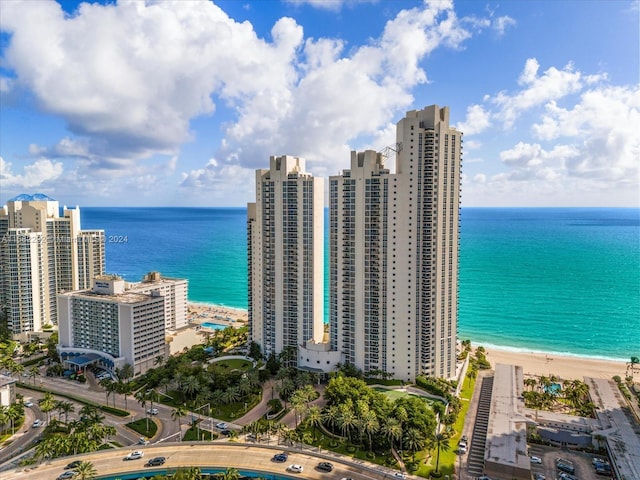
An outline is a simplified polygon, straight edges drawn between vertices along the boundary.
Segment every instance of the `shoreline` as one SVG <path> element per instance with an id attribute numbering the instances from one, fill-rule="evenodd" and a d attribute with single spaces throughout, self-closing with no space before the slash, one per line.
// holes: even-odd
<path id="1" fill-rule="evenodd" d="M 625 376 L 626 370 L 626 360 L 559 352 L 541 351 L 524 347 L 516 347 L 502 346 L 472 341 L 472 348 L 483 346 L 487 352 L 487 358 L 494 368 L 497 363 L 515 364 L 523 367 L 524 374 L 530 376 L 546 376 L 555 375 L 563 379 L 575 379 L 582 380 L 585 376 L 611 379 L 614 375 Z M 217 323 L 229 326 L 247 325 L 248 319 L 248 310 L 212 303 L 188 301 L 188 316 L 190 324 L 201 324 L 205 322 Z"/>
<path id="2" fill-rule="evenodd" d="M 489 347 L 482 345 L 486 351 L 486 357 L 493 369 L 499 363 L 522 366 L 524 375 L 536 377 L 544 376 L 549 377 L 554 375 L 563 380 L 582 380 L 587 377 L 610 379 L 616 375 L 624 379 L 626 371 L 626 361 L 620 361 L 560 354 L 548 352 L 526 351 L 516 351 L 501 349 L 496 346 Z M 472 347 L 477 348 L 480 344 L 472 342 Z"/>

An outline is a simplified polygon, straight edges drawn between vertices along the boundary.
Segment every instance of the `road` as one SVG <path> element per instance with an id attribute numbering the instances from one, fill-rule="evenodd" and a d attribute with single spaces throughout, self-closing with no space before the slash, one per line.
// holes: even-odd
<path id="1" fill-rule="evenodd" d="M 166 456 L 166 464 L 157 470 L 185 466 L 216 467 L 221 468 L 234 467 L 240 470 L 251 470 L 259 472 L 285 475 L 287 466 L 295 463 L 304 466 L 303 479 L 327 479 L 327 474 L 314 469 L 319 462 L 329 460 L 335 466 L 331 478 L 347 477 L 356 480 L 380 480 L 392 478 L 395 471 L 379 466 L 353 460 L 348 457 L 324 456 L 308 450 L 299 451 L 287 448 L 260 446 L 227 442 L 209 443 L 170 443 L 138 448 L 144 451 L 144 458 L 139 460 L 123 461 L 124 456 L 132 449 L 107 450 L 73 457 L 74 460 L 90 461 L 97 470 L 98 475 L 117 475 L 140 470 L 152 470 L 143 466 L 147 460 L 156 456 Z M 54 479 L 62 472 L 64 467 L 72 459 L 68 457 L 43 463 L 31 468 L 21 468 L 2 472 L 2 480 L 40 480 L 44 478 Z M 283 463 L 271 462 L 272 455 L 286 450 L 289 454 L 288 460 Z"/>

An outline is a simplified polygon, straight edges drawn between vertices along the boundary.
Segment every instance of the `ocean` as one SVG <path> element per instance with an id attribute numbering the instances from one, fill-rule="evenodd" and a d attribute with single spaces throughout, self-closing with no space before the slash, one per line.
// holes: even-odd
<path id="1" fill-rule="evenodd" d="M 640 208 L 463 208 L 461 214 L 459 309 L 459 337 L 494 348 L 624 360 L 640 355 Z M 189 279 L 189 300 L 243 308 L 247 305 L 246 208 L 129 208 L 83 207 L 81 211 L 82 229 L 105 229 L 107 273 L 117 273 L 129 281 L 138 281 L 148 271 L 160 271 L 163 275 Z"/>

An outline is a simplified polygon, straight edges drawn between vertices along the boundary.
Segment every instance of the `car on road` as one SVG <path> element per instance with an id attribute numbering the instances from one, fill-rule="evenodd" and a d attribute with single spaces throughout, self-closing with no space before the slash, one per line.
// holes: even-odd
<path id="1" fill-rule="evenodd" d="M 302 465 L 297 464 L 293 464 L 288 467 L 287 466 L 287 471 L 295 473 L 302 473 L 303 471 L 304 470 Z"/>
<path id="2" fill-rule="evenodd" d="M 147 414 L 152 415 L 158 415 L 159 412 L 157 408 L 154 407 L 147 410 Z"/>
<path id="3" fill-rule="evenodd" d="M 33 422 L 32 427 L 32 428 L 36 428 L 40 427 L 44 425 L 44 421 L 40 420 L 41 419 L 37 419 Z"/>
<path id="4" fill-rule="evenodd" d="M 461 441 L 466 443 L 468 440 L 467 436 L 465 435 L 464 434 L 461 438 Z"/>
<path id="5" fill-rule="evenodd" d="M 147 445 L 149 444 L 149 440 L 148 440 L 144 437 L 140 437 L 137 443 L 137 444 L 142 445 Z"/>
<path id="6" fill-rule="evenodd" d="M 124 460 L 134 460 L 142 458 L 144 456 L 144 452 L 139 450 L 131 452 L 124 457 Z"/>
<path id="7" fill-rule="evenodd" d="M 536 464 L 542 464 L 542 460 L 540 457 L 536 456 L 531 456 L 530 459 L 531 463 Z"/>
<path id="8" fill-rule="evenodd" d="M 459 454 L 463 454 L 467 453 L 467 445 L 464 443 L 462 443 L 458 445 L 457 453 Z"/>
<path id="9" fill-rule="evenodd" d="M 406 475 L 404 473 L 400 472 L 396 472 L 393 474 L 393 478 L 404 479 L 406 478 Z"/>
<path id="10" fill-rule="evenodd" d="M 67 464 L 64 468 L 65 470 L 74 469 L 78 467 L 81 463 L 81 461 L 77 460 Z"/>
<path id="11" fill-rule="evenodd" d="M 70 479 L 72 478 L 78 474 L 78 472 L 74 470 L 67 470 L 59 475 L 57 478 L 57 480 L 63 480 Z"/>
<path id="12" fill-rule="evenodd" d="M 272 457 L 272 461 L 277 462 L 285 462 L 288 458 L 288 454 L 284 453 L 278 453 Z"/>
<path id="13" fill-rule="evenodd" d="M 227 429 L 225 429 L 221 431 L 220 434 L 226 436 L 230 436 L 231 434 L 231 430 Z"/>
<path id="14" fill-rule="evenodd" d="M 155 457 L 149 460 L 149 461 L 144 465 L 148 467 L 155 466 L 159 466 L 164 464 L 166 459 L 162 456 L 158 456 L 160 457 Z"/>
<path id="15" fill-rule="evenodd" d="M 331 472 L 332 471 L 334 467 L 332 466 L 334 465 L 329 462 L 319 462 L 316 468 L 319 470 L 327 472 Z"/>
<path id="16" fill-rule="evenodd" d="M 476 480 L 492 480 L 491 478 L 485 475 L 478 476 Z"/>
<path id="17" fill-rule="evenodd" d="M 30 408 L 34 406 L 34 404 L 32 402 L 28 401 L 24 403 L 24 406 L 28 408 Z"/>
<path id="18" fill-rule="evenodd" d="M 228 428 L 228 426 L 227 424 L 223 422 L 220 422 L 214 425 L 218 429 L 223 430 Z"/>

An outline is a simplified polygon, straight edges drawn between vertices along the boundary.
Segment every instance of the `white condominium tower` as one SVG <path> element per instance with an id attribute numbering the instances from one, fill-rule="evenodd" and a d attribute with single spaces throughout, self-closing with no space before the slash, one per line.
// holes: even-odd
<path id="1" fill-rule="evenodd" d="M 384 168 L 381 156 L 372 151 L 352 153 L 351 169 L 330 179 L 330 300 L 331 348 L 342 351 L 343 360 L 365 371 L 382 370 L 400 379 L 411 380 L 420 374 L 449 378 L 455 375 L 456 363 L 460 170 L 461 166 L 462 134 L 449 126 L 449 110 L 434 105 L 418 111 L 410 111 L 397 125 L 397 153 L 395 173 L 391 174 Z"/>
<path id="2" fill-rule="evenodd" d="M 147 293 L 128 288 L 126 282 L 116 275 L 101 275 L 94 278 L 92 289 L 61 293 L 58 297 L 59 337 L 58 351 L 63 362 L 68 366 L 84 367 L 92 363 L 98 363 L 112 372 L 128 363 L 132 366 L 136 375 L 145 372 L 154 365 L 159 357 L 166 358 L 165 321 L 166 308 L 165 303 L 169 298 L 162 295 L 159 289 L 154 289 Z"/>
<path id="3" fill-rule="evenodd" d="M 304 159 L 290 156 L 270 156 L 270 169 L 256 170 L 256 202 L 248 204 L 248 258 L 249 320 L 250 340 L 257 342 L 265 355 L 278 354 L 288 347 L 302 347 L 308 342 L 321 342 L 323 335 L 323 226 L 324 203 L 323 180 L 306 173 Z"/>
<path id="4" fill-rule="evenodd" d="M 15 337 L 26 340 L 30 332 L 39 332 L 44 324 L 57 324 L 56 296 L 58 292 L 89 288 L 93 277 L 104 273 L 105 264 L 104 245 L 104 230 L 80 231 L 80 208 L 70 209 L 64 208 L 60 218 L 58 202 L 42 194 L 29 195 L 23 194 L 9 200 L 0 212 L 0 301 L 7 314 L 8 328 Z"/>

